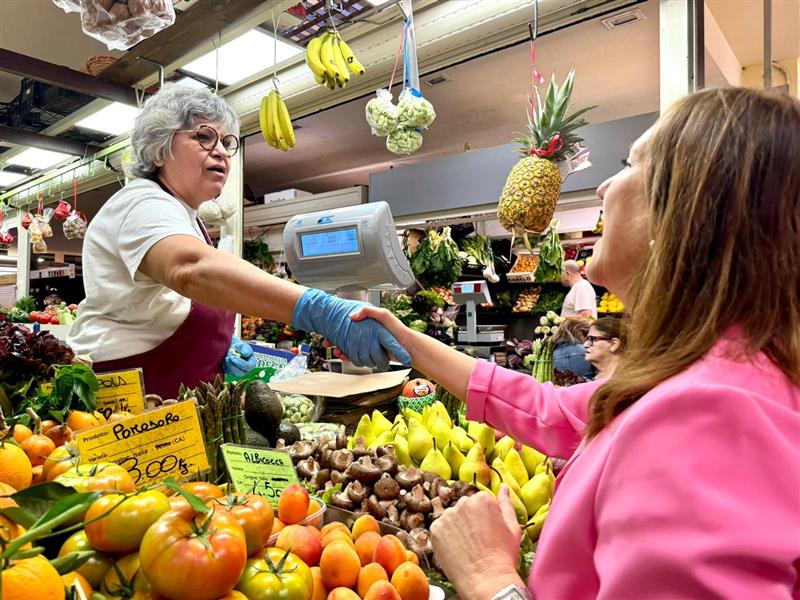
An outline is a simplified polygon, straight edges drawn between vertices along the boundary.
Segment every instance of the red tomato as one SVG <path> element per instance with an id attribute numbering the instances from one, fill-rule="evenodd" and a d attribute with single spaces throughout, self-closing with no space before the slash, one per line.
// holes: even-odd
<path id="1" fill-rule="evenodd" d="M 189 507 L 167 512 L 146 531 L 139 550 L 143 572 L 156 592 L 172 600 L 180 600 L 190 598 L 194 600 L 213 600 L 225 595 L 234 587 L 244 571 L 247 560 L 247 551 L 245 533 L 232 515 L 222 512 L 198 513 Z"/>
<path id="2" fill-rule="evenodd" d="M 170 503 L 166 496 L 157 491 L 145 491 L 127 497 L 121 494 L 108 494 L 95 501 L 89 508 L 84 519 L 86 533 L 89 541 L 96 550 L 117 553 L 129 553 L 137 550 L 147 529 L 163 515 L 170 510 Z"/>
<path id="3" fill-rule="evenodd" d="M 49 323 L 52 324 L 56 325 L 60 324 L 60 319 L 56 316 L 54 316 L 50 318 Z"/>
<path id="4" fill-rule="evenodd" d="M 274 517 L 274 512 L 270 503 L 263 496 L 242 494 L 234 494 L 220 498 L 212 499 L 208 503 L 213 509 L 231 514 L 243 529 L 246 539 L 248 557 L 266 546 L 268 540 L 271 534 Z"/>

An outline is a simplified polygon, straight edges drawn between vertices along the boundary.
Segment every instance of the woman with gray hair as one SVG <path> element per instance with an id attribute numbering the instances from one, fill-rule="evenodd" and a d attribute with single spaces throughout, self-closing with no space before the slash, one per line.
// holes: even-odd
<path id="1" fill-rule="evenodd" d="M 411 359 L 388 331 L 375 321 L 353 322 L 347 317 L 364 304 L 341 299 L 270 276 L 246 261 L 215 249 L 196 212 L 201 203 L 219 196 L 231 169 L 231 158 L 240 148 L 238 119 L 224 100 L 208 91 L 169 84 L 147 100 L 135 122 L 131 137 L 134 159 L 128 170 L 135 178 L 106 202 L 87 229 L 83 251 L 83 269 L 86 298 L 79 307 L 78 317 L 69 332 L 68 342 L 77 353 L 90 355 L 98 372 L 142 367 L 147 392 L 175 398 L 181 382 L 192 388 L 202 381 L 211 381 L 220 373 L 233 339 L 235 312 L 275 319 L 325 336 L 357 364 L 387 369 L 389 353 L 407 364 Z"/>

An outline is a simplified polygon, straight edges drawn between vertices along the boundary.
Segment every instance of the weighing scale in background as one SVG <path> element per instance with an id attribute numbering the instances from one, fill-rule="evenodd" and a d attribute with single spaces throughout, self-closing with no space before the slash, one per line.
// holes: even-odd
<path id="1" fill-rule="evenodd" d="M 459 344 L 471 347 L 477 355 L 487 357 L 491 356 L 491 348 L 504 345 L 505 339 L 505 325 L 477 325 L 477 304 L 491 303 L 491 298 L 486 281 L 482 281 L 462 282 L 455 283 L 450 287 L 454 300 L 457 304 L 466 306 L 466 328 L 460 328 L 457 333 L 457 340 Z"/>
<path id="2" fill-rule="evenodd" d="M 404 290 L 412 285 L 415 280 L 412 270 L 401 248 L 389 205 L 383 201 L 299 215 L 291 218 L 284 229 L 283 242 L 288 265 L 300 284 L 337 294 L 341 297 L 368 302 L 380 306 L 380 291 Z M 358 368 L 352 367 L 347 372 L 362 372 Z"/>

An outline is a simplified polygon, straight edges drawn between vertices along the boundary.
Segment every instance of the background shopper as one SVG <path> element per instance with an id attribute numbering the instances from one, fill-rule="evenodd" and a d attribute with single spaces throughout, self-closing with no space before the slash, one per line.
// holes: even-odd
<path id="1" fill-rule="evenodd" d="M 563 302 L 560 316 L 570 318 L 587 318 L 592 317 L 597 318 L 597 299 L 595 291 L 590 282 L 583 278 L 580 267 L 575 260 L 564 261 L 561 283 L 570 288 Z"/>
<path id="2" fill-rule="evenodd" d="M 611 317 L 604 317 L 591 323 L 584 345 L 586 350 L 585 358 L 596 371 L 596 378 L 601 379 L 606 379 L 612 376 L 618 366 L 624 350 L 626 337 L 626 327 L 622 319 Z"/>
<path id="3" fill-rule="evenodd" d="M 589 322 L 581 319 L 571 319 L 562 321 L 552 341 L 554 346 L 553 355 L 553 366 L 555 370 L 570 371 L 579 377 L 586 379 L 593 379 L 596 374 L 594 367 L 586 360 L 587 350 L 584 344 L 589 333 Z"/>

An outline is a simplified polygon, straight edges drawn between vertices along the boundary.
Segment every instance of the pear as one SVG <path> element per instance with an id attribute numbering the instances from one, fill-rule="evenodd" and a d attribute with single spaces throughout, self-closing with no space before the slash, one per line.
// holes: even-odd
<path id="1" fill-rule="evenodd" d="M 391 429 L 390 429 L 383 432 L 374 439 L 367 447 L 370 450 L 375 450 L 380 446 L 384 446 L 389 444 L 393 442 L 394 435 Z"/>
<path id="2" fill-rule="evenodd" d="M 449 480 L 452 474 L 451 468 L 443 453 L 437 449 L 435 442 L 434 447 L 426 454 L 420 466 L 421 470 L 435 473 L 444 479 Z"/>
<path id="3" fill-rule="evenodd" d="M 393 423 L 387 419 L 381 412 L 376 409 L 372 413 L 371 421 L 373 434 L 377 437 L 382 433 L 391 429 Z"/>
<path id="4" fill-rule="evenodd" d="M 408 444 L 410 456 L 418 464 L 422 461 L 433 446 L 433 439 L 431 435 L 421 422 L 414 418 L 412 418 L 409 423 Z"/>
<path id="5" fill-rule="evenodd" d="M 489 487 L 491 491 L 494 495 L 497 495 L 503 482 L 502 478 L 496 469 L 490 467 L 490 482 Z"/>
<path id="6" fill-rule="evenodd" d="M 355 432 L 348 444 L 348 448 L 351 449 L 355 446 L 356 441 L 359 437 L 363 437 L 366 445 L 368 445 L 374 440 L 376 436 L 372 428 L 372 424 L 369 415 L 364 414 L 359 421 Z"/>
<path id="7" fill-rule="evenodd" d="M 431 412 L 436 415 L 442 420 L 446 422 L 449 428 L 452 428 L 453 424 L 449 414 L 446 408 L 442 402 L 438 401 L 431 404 Z"/>
<path id="8" fill-rule="evenodd" d="M 522 445 L 520 452 L 520 455 L 529 477 L 533 477 L 535 474 L 536 467 L 543 462 L 544 462 L 547 457 L 537 450 L 528 446 Z"/>
<path id="9" fill-rule="evenodd" d="M 548 472 L 552 473 L 553 469 L 553 465 L 549 458 L 547 458 L 535 468 L 534 474 L 538 474 Z"/>
<path id="10" fill-rule="evenodd" d="M 436 442 L 438 448 L 445 448 L 452 438 L 452 426 L 438 416 L 436 414 L 431 420 L 431 426 L 429 430 Z"/>
<path id="11" fill-rule="evenodd" d="M 548 502 L 539 508 L 528 521 L 524 528 L 526 534 L 532 542 L 536 542 L 539 538 L 543 526 L 547 516 L 549 515 L 550 503 Z"/>
<path id="12" fill-rule="evenodd" d="M 416 418 L 418 421 L 422 422 L 422 416 L 419 412 L 407 407 L 400 410 L 400 412 L 407 422 L 411 420 L 412 418 Z"/>
<path id="13" fill-rule="evenodd" d="M 459 470 L 458 475 L 459 479 L 467 483 L 473 483 L 474 480 L 480 483 L 485 487 L 489 485 L 491 481 L 491 471 L 485 460 L 483 449 L 479 443 L 475 443 L 466 456 Z"/>
<path id="14" fill-rule="evenodd" d="M 463 428 L 457 426 L 452 429 L 451 435 L 452 439 L 462 453 L 466 453 L 471 449 L 475 442 Z"/>
<path id="15" fill-rule="evenodd" d="M 476 479 L 478 478 L 474 474 L 472 483 L 470 484 L 476 487 L 479 491 L 488 493 L 494 495 L 494 492 L 488 487 Z"/>
<path id="16" fill-rule="evenodd" d="M 513 450 L 507 453 L 503 461 L 511 474 L 520 486 L 524 485 L 529 479 L 527 471 L 521 458 L 517 451 Z"/>
<path id="17" fill-rule="evenodd" d="M 408 427 L 404 419 L 398 414 L 399 420 L 395 419 L 394 423 L 392 426 L 392 430 L 394 431 L 394 435 L 398 435 L 408 436 Z"/>
<path id="18" fill-rule="evenodd" d="M 495 445 L 495 430 L 487 425 L 473 421 L 470 421 L 468 425 L 468 432 L 471 437 L 482 446 L 482 448 L 486 455 L 491 455 Z"/>
<path id="19" fill-rule="evenodd" d="M 497 442 L 492 453 L 491 458 L 492 461 L 498 457 L 502 460 L 504 460 L 507 453 L 515 447 L 516 441 L 511 437 L 506 435 Z"/>
<path id="20" fill-rule="evenodd" d="M 522 526 L 524 526 L 528 520 L 528 516 L 527 511 L 523 503 L 517 493 L 513 489 L 509 489 L 509 497 L 512 504 L 513 505 L 518 522 Z"/>
<path id="21" fill-rule="evenodd" d="M 451 440 L 447 445 L 442 453 L 450 466 L 452 475 L 457 478 L 460 468 L 465 459 L 464 455 L 462 454 L 454 443 Z"/>
<path id="22" fill-rule="evenodd" d="M 409 466 L 413 466 L 413 461 L 409 453 L 409 447 L 407 438 L 401 435 L 396 435 L 394 439 L 395 456 L 399 465 Z"/>
<path id="23" fill-rule="evenodd" d="M 526 508 L 528 514 L 535 514 L 540 507 L 549 502 L 552 496 L 552 490 L 550 480 L 548 473 L 538 473 L 521 487 L 521 498 Z"/>
<path id="24" fill-rule="evenodd" d="M 505 483 L 513 491 L 518 495 L 521 494 L 521 490 L 520 486 L 503 461 L 498 457 L 493 460 L 491 466 L 498 473 L 503 483 Z"/>

